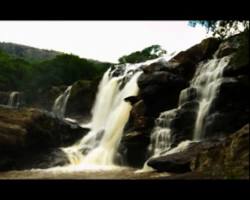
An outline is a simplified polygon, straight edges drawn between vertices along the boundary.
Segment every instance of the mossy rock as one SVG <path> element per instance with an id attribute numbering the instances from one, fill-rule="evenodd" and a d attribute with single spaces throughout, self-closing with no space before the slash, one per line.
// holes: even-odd
<path id="1" fill-rule="evenodd" d="M 222 177 L 226 179 L 236 179 L 249 178 L 249 123 L 233 134 L 228 137 L 219 145 L 200 152 L 192 162 L 191 164 L 191 168 L 193 171 L 200 172 L 207 175 L 213 176 Z"/>

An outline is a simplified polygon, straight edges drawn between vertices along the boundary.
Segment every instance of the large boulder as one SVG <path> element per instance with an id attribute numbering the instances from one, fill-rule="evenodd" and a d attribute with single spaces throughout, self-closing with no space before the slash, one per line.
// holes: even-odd
<path id="1" fill-rule="evenodd" d="M 206 126 L 204 127 L 205 131 L 205 136 L 208 137 L 216 135 L 224 134 L 236 131 L 237 130 L 249 121 L 250 108 L 249 107 L 249 97 L 248 92 L 250 87 L 249 80 L 247 76 L 241 76 L 233 78 L 223 78 L 222 82 L 220 86 L 217 90 L 215 99 L 213 101 L 208 114 L 206 117 Z"/>
<path id="2" fill-rule="evenodd" d="M 98 83 L 99 85 L 99 80 L 94 81 L 84 80 L 79 80 L 72 85 L 71 93 L 67 104 L 66 115 L 67 116 L 73 116 L 71 117 L 78 116 L 84 116 L 89 118 L 91 114 L 91 109 L 93 105 L 97 91 Z"/>
<path id="3" fill-rule="evenodd" d="M 191 141 L 186 141 L 181 143 L 176 147 L 166 152 L 162 152 L 162 154 L 154 157 L 149 160 L 147 164 L 155 169 L 159 171 L 164 171 L 176 173 L 183 173 L 191 171 L 200 172 L 211 176 L 215 176 L 225 178 L 249 178 L 249 123 L 239 130 L 229 136 L 222 138 L 218 138 L 201 141 L 197 142 Z"/>
<path id="4" fill-rule="evenodd" d="M 191 162 L 191 167 L 192 171 L 200 172 L 207 175 L 220 177 L 228 179 L 235 179 L 244 178 L 249 179 L 249 124 L 247 124 L 233 134 L 232 134 L 216 146 L 208 148 L 198 153 Z"/>
<path id="5" fill-rule="evenodd" d="M 1 158 L 0 169 L 14 169 L 18 166 L 20 167 L 22 163 L 26 166 L 34 166 L 31 162 L 37 160 L 39 156 L 37 155 L 46 155 L 46 152 L 51 151 L 56 152 L 55 151 L 59 152 L 61 150 L 55 150 L 58 148 L 67 146 L 72 145 L 86 134 L 88 130 L 80 127 L 76 124 L 54 118 L 48 113 L 35 109 L 15 109 L 4 107 L 0 107 L 0 156 Z M 30 163 L 27 163 L 29 159 L 24 162 L 21 160 L 28 156 L 30 159 Z M 16 160 L 20 161 L 17 166 L 15 159 Z M 47 163 L 48 166 L 51 166 L 51 163 Z M 51 155 L 55 155 L 53 152 Z M 35 157 L 36 159 L 32 159 Z"/>
<path id="6" fill-rule="evenodd" d="M 122 155 L 123 159 L 123 164 L 132 167 L 137 168 L 141 168 L 146 160 L 148 156 L 147 153 L 147 149 L 150 142 L 150 139 L 149 132 L 135 131 L 130 131 L 132 132 L 127 132 L 123 135 L 120 146 L 119 147 L 119 153 Z"/>
<path id="7" fill-rule="evenodd" d="M 191 171 L 190 164 L 192 159 L 203 149 L 205 149 L 211 146 L 215 146 L 215 142 L 213 143 L 205 141 L 203 142 L 197 142 L 188 140 L 181 143 L 176 147 L 168 151 L 164 152 L 161 153 L 161 155 L 153 157 L 149 159 L 147 164 L 155 169 L 159 171 L 164 171 L 176 173 L 184 173 L 190 171 Z"/>
<path id="8" fill-rule="evenodd" d="M 216 56 L 219 58 L 224 56 L 231 55 L 232 57 L 229 63 L 225 68 L 223 74 L 223 76 L 228 77 L 235 77 L 241 75 L 248 75 L 249 78 L 250 67 L 249 64 L 249 31 L 246 32 L 242 33 L 229 38 L 222 43 L 219 48 Z"/>
<path id="9" fill-rule="evenodd" d="M 123 158 L 124 158 L 123 163 L 126 165 L 139 168 L 142 167 L 147 157 L 147 149 L 150 142 L 150 134 L 153 124 L 154 119 L 153 117 L 149 117 L 146 113 L 146 108 L 145 104 L 143 100 L 139 100 L 139 97 L 130 97 L 125 99 L 127 100 L 125 101 L 129 101 L 133 106 L 131 111 L 129 120 L 125 127 L 124 133 L 119 147 L 119 151 Z"/>
<path id="10" fill-rule="evenodd" d="M 197 111 L 198 106 L 198 102 L 196 101 L 191 101 L 187 102 L 176 109 L 176 113 L 173 119 L 171 120 L 169 128 L 171 129 L 171 147 L 173 147 L 177 146 L 180 142 L 186 140 L 190 140 L 193 138 L 193 134 L 194 130 L 195 122 L 197 114 L 196 109 Z"/>
<path id="11" fill-rule="evenodd" d="M 143 74 L 139 77 L 138 81 L 138 85 L 140 89 L 140 93 L 141 97 L 144 101 L 147 107 L 147 113 L 148 113 L 152 116 L 157 116 L 160 112 L 173 108 L 178 104 L 178 100 L 180 91 L 186 87 L 188 83 L 180 76 L 172 73 L 171 72 L 157 71 L 158 72 L 154 72 L 151 74 Z"/>
<path id="12" fill-rule="evenodd" d="M 204 60 L 211 58 L 213 54 L 217 49 L 221 41 L 215 38 L 208 38 L 206 39 L 205 39 L 200 43 L 184 51 L 182 51 L 175 56 L 169 61 L 169 65 L 172 66 L 171 69 L 172 72 L 180 75 L 188 80 L 190 80 L 195 72 L 197 64 L 201 61 Z"/>

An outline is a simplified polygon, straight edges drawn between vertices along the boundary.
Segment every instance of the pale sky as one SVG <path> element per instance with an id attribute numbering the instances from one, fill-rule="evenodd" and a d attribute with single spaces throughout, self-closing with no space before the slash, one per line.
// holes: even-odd
<path id="1" fill-rule="evenodd" d="M 206 37 L 206 29 L 199 26 L 195 27 L 195 28 L 188 26 L 188 21 L 0 21 L 0 42 L 11 42 L 35 47 L 45 49 L 50 49 L 74 54 L 86 58 L 96 59 L 102 61 L 117 62 L 118 58 L 122 56 L 155 44 L 159 44 L 170 53 L 176 51 L 184 50 L 198 43 Z"/>

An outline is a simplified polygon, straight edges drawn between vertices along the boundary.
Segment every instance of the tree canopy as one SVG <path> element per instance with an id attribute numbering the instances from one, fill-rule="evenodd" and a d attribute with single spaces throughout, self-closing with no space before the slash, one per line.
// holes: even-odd
<path id="1" fill-rule="evenodd" d="M 192 20 L 188 22 L 190 26 L 194 27 L 198 24 L 205 27 L 206 28 L 208 32 L 212 32 L 214 36 L 222 39 L 244 31 L 247 30 L 249 30 L 249 21 L 245 20 Z"/>
<path id="2" fill-rule="evenodd" d="M 32 91 L 38 88 L 47 88 L 52 86 L 63 85 L 69 85 L 80 79 L 93 80 L 101 76 L 107 69 L 111 64 L 88 59 L 80 58 L 78 56 L 66 54 L 59 55 L 52 59 L 37 63 L 29 62 L 23 59 L 16 58 L 0 50 L 0 91 L 11 91 L 16 90 L 21 91 L 28 90 Z"/>
<path id="3" fill-rule="evenodd" d="M 166 50 L 162 49 L 163 48 L 159 45 L 153 45 L 146 48 L 141 51 L 137 51 L 132 53 L 128 55 L 125 55 L 120 58 L 119 57 L 119 62 L 122 63 L 135 63 L 144 62 L 144 61 L 157 58 L 163 55 L 164 54 L 166 54 Z"/>

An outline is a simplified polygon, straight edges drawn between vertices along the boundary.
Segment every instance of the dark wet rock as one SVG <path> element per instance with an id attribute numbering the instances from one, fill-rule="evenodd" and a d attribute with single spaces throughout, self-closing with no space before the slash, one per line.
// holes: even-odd
<path id="1" fill-rule="evenodd" d="M 131 97 L 127 97 L 124 99 L 126 102 L 130 102 L 131 105 L 133 105 L 139 101 L 141 99 L 137 96 L 129 96 Z"/>
<path id="2" fill-rule="evenodd" d="M 241 77 L 229 78 L 224 78 L 218 90 L 215 98 L 213 101 L 208 114 L 206 117 L 206 126 L 204 127 L 205 131 L 205 137 L 208 137 L 216 135 L 226 134 L 237 130 L 249 121 L 250 108 L 249 107 L 249 94 L 243 91 L 249 91 L 250 87 L 249 80 L 247 76 L 239 76 Z"/>
<path id="3" fill-rule="evenodd" d="M 168 83 L 170 85 L 178 87 L 178 85 L 182 85 L 185 84 L 185 80 L 181 79 L 183 78 L 170 72 L 156 71 L 158 72 L 154 72 L 151 74 L 143 74 L 139 77 L 138 82 L 138 86 L 141 88 L 143 88 L 151 84 L 164 84 Z"/>
<path id="4" fill-rule="evenodd" d="M 222 137 L 210 138 L 209 140 L 205 140 L 197 142 L 191 141 L 185 141 L 180 144 L 175 148 L 165 152 L 162 152 L 159 156 L 149 159 L 148 165 L 159 171 L 164 171 L 178 173 L 183 173 L 191 171 L 203 173 L 212 176 L 222 177 L 235 178 L 249 177 L 249 123 L 239 130 L 232 134 L 227 134 L 230 135 L 226 137 Z"/>
<path id="5" fill-rule="evenodd" d="M 57 148 L 49 148 L 51 149 L 47 149 L 43 150 L 43 149 L 36 151 L 35 152 L 31 151 L 10 152 L 9 151 L 7 155 L 5 154 L 0 154 L 1 158 L 0 165 L 0 170 L 3 171 L 17 170 L 36 169 L 44 169 L 59 166 L 64 166 L 70 163 L 67 157 L 67 156 L 61 149 Z"/>
<path id="6" fill-rule="evenodd" d="M 206 138 L 217 136 L 221 136 L 226 135 L 234 131 L 240 129 L 238 128 L 242 127 L 242 124 L 247 124 L 245 123 L 249 122 L 249 115 L 245 115 L 245 114 L 241 112 L 236 110 L 232 110 L 230 113 L 230 111 L 226 112 L 216 112 L 207 116 L 205 120 L 206 120 L 206 125 L 204 128 L 204 137 L 208 137 Z"/>
<path id="7" fill-rule="evenodd" d="M 142 66 L 141 68 L 145 74 L 150 74 L 156 71 L 170 71 L 172 66 L 171 66 L 170 67 L 170 63 L 161 61 L 156 61 L 158 62 L 155 62 L 151 64 Z M 171 64 L 172 65 L 172 62 Z"/>
<path id="8" fill-rule="evenodd" d="M 221 51 L 221 56 L 228 55 L 228 54 L 232 56 L 232 57 L 229 63 L 225 68 L 223 74 L 223 76 L 228 77 L 235 77 L 241 75 L 248 75 L 249 78 L 250 67 L 249 64 L 249 32 L 244 32 L 246 33 L 239 34 L 232 37 L 231 37 L 221 44 L 223 50 L 219 49 L 218 51 L 219 57 Z M 224 49 L 223 46 L 227 46 L 228 48 L 229 49 Z M 228 50 L 229 51 L 231 51 L 231 54 L 229 54 Z M 234 50 L 229 50 L 230 48 Z M 225 51 L 227 52 L 225 54 L 224 50 Z"/>
<path id="9" fill-rule="evenodd" d="M 161 71 L 159 72 L 155 72 L 151 74 L 143 74 L 139 77 L 138 81 L 138 85 L 140 89 L 140 93 L 141 97 L 144 101 L 147 107 L 147 112 L 152 116 L 156 116 L 162 111 L 167 110 L 173 108 L 178 104 L 178 100 L 180 91 L 186 87 L 187 87 L 187 83 L 182 77 L 169 72 L 165 72 Z"/>
<path id="10" fill-rule="evenodd" d="M 239 130 L 227 137 L 222 142 L 215 146 L 211 147 L 199 152 L 193 159 L 191 163 L 191 167 L 192 171 L 201 172 L 212 177 L 213 176 L 218 176 L 223 177 L 227 179 L 231 179 L 248 178 L 249 180 L 249 123 Z"/>
<path id="11" fill-rule="evenodd" d="M 159 156 L 149 159 L 148 164 L 150 166 L 159 171 L 164 171 L 178 173 L 184 173 L 190 171 L 191 171 L 190 164 L 192 160 L 198 153 L 200 151 L 211 146 L 212 146 L 216 145 L 208 142 L 199 142 L 185 141 L 177 146 L 177 147 L 171 150 L 164 153 L 164 152 Z"/>
<path id="12" fill-rule="evenodd" d="M 147 157 L 147 148 L 149 144 L 150 140 L 149 136 L 152 128 L 154 124 L 154 118 L 146 116 L 146 108 L 145 104 L 143 100 L 140 100 L 134 104 L 130 113 L 130 117 L 128 122 L 125 128 L 124 132 L 119 149 L 119 151 L 123 158 L 123 163 L 126 165 L 139 168 L 142 167 Z"/>
<path id="13" fill-rule="evenodd" d="M 67 104 L 66 112 L 66 116 L 74 116 L 78 115 L 88 117 L 90 117 L 91 113 L 91 109 L 95 100 L 95 98 L 97 91 L 98 84 L 100 80 L 93 81 L 83 80 L 79 80 L 72 85 L 71 93 Z"/>
<path id="14" fill-rule="evenodd" d="M 249 110 L 249 97 L 248 93 L 243 91 L 248 91 L 250 88 L 250 84 L 249 80 L 247 76 L 240 76 L 242 77 L 228 78 L 224 78 L 219 88 L 218 89 L 216 97 L 214 100 L 210 110 L 211 110 L 211 112 L 215 111 L 224 112 L 228 111 L 239 110 L 247 113 L 244 114 L 248 114 Z"/>
<path id="15" fill-rule="evenodd" d="M 130 130 L 150 134 L 154 125 L 154 121 L 159 115 L 162 112 L 176 109 L 175 115 L 169 124 L 171 131 L 171 148 L 175 147 L 181 142 L 185 140 L 190 140 L 193 138 L 194 130 L 199 104 L 200 95 L 196 88 L 192 87 L 188 87 L 192 78 L 197 70 L 201 70 L 201 67 L 197 68 L 201 63 L 206 62 L 213 57 L 220 58 L 226 56 L 230 56 L 229 63 L 224 67 L 223 76 L 220 80 L 222 84 L 217 90 L 215 94 L 215 98 L 205 119 L 204 132 L 204 136 L 210 139 L 217 136 L 220 137 L 225 136 L 237 130 L 249 121 L 249 99 L 248 95 L 249 85 L 249 58 L 248 43 L 248 39 L 246 39 L 246 34 L 239 34 L 226 40 L 220 41 L 214 38 L 209 38 L 204 40 L 200 43 L 176 55 L 168 62 L 162 61 L 158 61 L 149 65 L 142 66 L 143 73 L 138 80 L 138 85 L 140 89 L 140 93 L 139 98 L 143 99 L 133 105 L 129 122 Z M 134 150 L 139 152 L 139 149 Z"/>
<path id="16" fill-rule="evenodd" d="M 135 131 L 131 131 L 133 132 L 129 132 L 125 133 L 122 139 L 119 149 L 119 151 L 123 158 L 123 161 L 125 165 L 137 168 L 141 168 L 146 160 L 148 155 L 147 154 L 147 149 L 150 141 L 149 134 L 150 133 Z"/>
<path id="17" fill-rule="evenodd" d="M 148 124 L 148 120 L 149 120 L 146 115 L 146 109 L 145 104 L 143 100 L 141 100 L 134 104 L 130 114 L 130 121 L 134 130 L 142 130 L 146 129 Z"/>
<path id="18" fill-rule="evenodd" d="M 172 132 L 171 133 L 171 146 L 173 147 L 180 143 L 180 142 L 188 139 L 192 139 L 194 130 L 196 116 L 196 112 L 192 110 L 184 109 L 180 109 L 177 113 L 175 118 L 171 121 L 171 123 L 170 127 Z"/>
<path id="19" fill-rule="evenodd" d="M 21 154 L 23 156 L 18 156 L 25 158 L 25 155 L 35 154 L 32 156 L 35 158 L 37 154 L 38 154 L 44 151 L 46 155 L 46 150 L 56 148 L 69 146 L 72 145 L 86 134 L 87 130 L 81 128 L 75 124 L 54 118 L 50 114 L 37 109 L 13 109 L 5 107 L 0 107 L 0 157 L 6 158 L 7 155 L 7 160 L 16 157 Z M 13 162 L 5 162 L 4 165 L 5 166 Z M 13 168 L 16 166 L 10 166 Z"/>
<path id="20" fill-rule="evenodd" d="M 172 63 L 173 67 L 172 68 L 172 72 L 181 75 L 188 80 L 192 78 L 194 73 L 196 69 L 196 66 L 200 61 L 211 58 L 213 54 L 217 49 L 220 43 L 219 39 L 213 38 L 209 38 L 205 39 L 200 43 L 190 48 L 185 51 L 182 51 L 172 58 L 168 63 Z"/>

